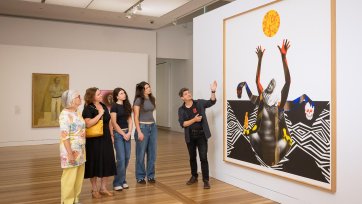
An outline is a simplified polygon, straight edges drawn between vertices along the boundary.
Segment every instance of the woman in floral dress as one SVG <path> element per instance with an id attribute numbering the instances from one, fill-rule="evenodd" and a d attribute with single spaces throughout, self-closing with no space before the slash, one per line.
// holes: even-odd
<path id="1" fill-rule="evenodd" d="M 60 114 L 59 118 L 60 130 L 60 146 L 61 168 L 64 170 L 61 178 L 61 204 L 68 204 L 79 203 L 79 196 L 81 191 L 84 178 L 84 164 L 86 160 L 85 149 L 85 123 L 81 114 L 77 109 L 81 103 L 81 99 L 79 93 L 73 90 L 68 90 L 63 93 L 61 99 L 64 108 Z"/>

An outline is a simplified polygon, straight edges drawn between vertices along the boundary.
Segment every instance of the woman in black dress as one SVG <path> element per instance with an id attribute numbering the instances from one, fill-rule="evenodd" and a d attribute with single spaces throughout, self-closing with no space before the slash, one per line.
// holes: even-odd
<path id="1" fill-rule="evenodd" d="M 84 109 L 82 114 L 86 124 L 87 128 L 94 126 L 101 119 L 103 119 L 103 136 L 91 138 L 86 138 L 86 153 L 85 174 L 84 178 L 90 178 L 92 186 L 92 198 L 100 198 L 102 195 L 107 196 L 113 196 L 113 193 L 109 192 L 106 187 L 107 185 L 107 177 L 116 175 L 116 167 L 114 154 L 112 140 L 110 132 L 110 115 L 108 110 L 106 106 L 101 102 L 102 96 L 98 88 L 92 87 L 94 88 L 88 88 L 84 97 L 85 103 Z M 97 177 L 101 179 L 101 186 L 98 192 L 97 181 Z"/>

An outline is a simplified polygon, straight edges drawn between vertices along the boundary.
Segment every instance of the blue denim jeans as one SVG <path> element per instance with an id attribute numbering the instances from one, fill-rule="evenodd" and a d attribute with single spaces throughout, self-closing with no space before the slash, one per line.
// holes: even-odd
<path id="1" fill-rule="evenodd" d="M 114 146 L 116 151 L 117 169 L 117 176 L 116 174 L 114 178 L 113 185 L 114 187 L 119 186 L 123 186 L 124 183 L 128 183 L 126 181 L 126 170 L 129 163 L 130 158 L 131 146 L 131 139 L 127 141 L 124 139 L 122 135 L 115 131 L 114 132 Z M 125 131 L 126 134 L 129 131 Z"/>
<path id="2" fill-rule="evenodd" d="M 156 124 L 140 124 L 140 127 L 141 131 L 144 135 L 144 139 L 141 141 L 138 140 L 138 135 L 137 131 L 135 132 L 136 150 L 136 178 L 137 180 L 141 179 L 145 179 L 146 175 L 148 179 L 156 178 L 155 177 L 155 167 L 157 148 L 157 128 Z M 146 173 L 145 164 L 145 156 L 147 152 L 147 171 Z"/>

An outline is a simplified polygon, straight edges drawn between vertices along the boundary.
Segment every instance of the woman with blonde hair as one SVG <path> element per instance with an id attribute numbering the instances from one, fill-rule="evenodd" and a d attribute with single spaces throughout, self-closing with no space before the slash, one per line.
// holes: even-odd
<path id="1" fill-rule="evenodd" d="M 59 118 L 60 130 L 60 146 L 61 168 L 63 168 L 63 173 L 61 179 L 61 203 L 68 204 L 79 203 L 79 198 L 84 178 L 84 164 L 86 160 L 85 153 L 85 123 L 81 114 L 77 110 L 81 102 L 79 92 L 72 90 L 66 90 L 61 97 L 61 101 L 64 108 L 60 114 Z"/>

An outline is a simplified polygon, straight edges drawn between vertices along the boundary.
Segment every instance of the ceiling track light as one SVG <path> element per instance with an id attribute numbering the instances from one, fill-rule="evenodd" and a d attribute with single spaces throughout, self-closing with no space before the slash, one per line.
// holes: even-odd
<path id="1" fill-rule="evenodd" d="M 124 13 L 126 13 L 126 18 L 130 19 L 131 17 L 132 19 L 132 15 L 136 14 L 138 11 L 142 11 L 142 7 L 141 4 L 144 0 L 139 0 L 139 1 L 126 10 Z"/>
<path id="2" fill-rule="evenodd" d="M 140 2 L 137 6 L 136 6 L 138 11 L 142 11 L 142 7 Z"/>

